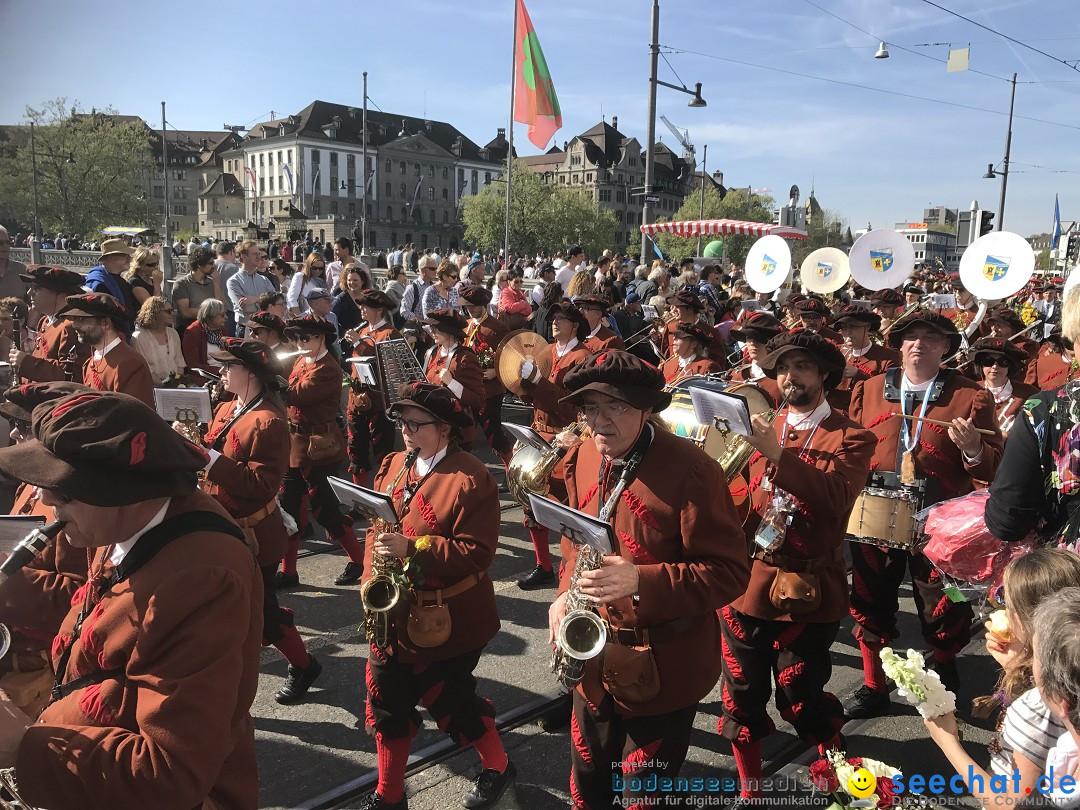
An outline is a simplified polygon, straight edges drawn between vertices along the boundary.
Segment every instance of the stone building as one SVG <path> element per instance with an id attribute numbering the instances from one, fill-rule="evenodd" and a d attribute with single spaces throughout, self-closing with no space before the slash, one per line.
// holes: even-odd
<path id="1" fill-rule="evenodd" d="M 412 241 L 420 248 L 455 248 L 463 235 L 460 201 L 463 196 L 476 193 L 500 176 L 506 152 L 505 137 L 500 155 L 497 138 L 487 147 L 478 146 L 449 123 L 368 110 L 368 132 L 364 135 L 362 109 L 316 100 L 297 114 L 254 126 L 235 148 L 222 155 L 225 172 L 232 175 L 244 192 L 244 219 L 277 235 L 277 220 L 288 216 L 291 206 L 302 213 L 313 236 L 324 240 L 352 234 L 366 211 L 368 251 L 385 248 Z M 207 190 L 208 205 L 218 198 L 220 208 L 229 192 L 223 186 Z M 365 139 L 367 146 L 366 172 L 362 168 Z M 233 227 L 223 222 L 218 227 Z"/>
<path id="2" fill-rule="evenodd" d="M 643 200 L 640 193 L 644 186 L 645 172 L 645 154 L 638 139 L 623 135 L 618 129 L 618 117 L 613 117 L 610 124 L 603 121 L 564 144 L 562 149 L 553 146 L 546 154 L 522 158 L 524 162 L 547 182 L 580 188 L 592 197 L 598 206 L 612 210 L 620 224 L 615 238 L 617 246 L 623 248 L 638 243 L 638 228 L 642 223 Z M 701 181 L 694 179 L 695 166 L 675 153 L 661 141 L 654 146 L 654 185 L 659 201 L 651 207 L 654 220 L 660 217 L 671 218 Z"/>

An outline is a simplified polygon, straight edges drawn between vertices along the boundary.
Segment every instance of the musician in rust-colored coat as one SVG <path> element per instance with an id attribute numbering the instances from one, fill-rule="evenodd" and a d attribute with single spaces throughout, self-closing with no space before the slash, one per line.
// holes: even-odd
<path id="1" fill-rule="evenodd" d="M 400 531 L 368 529 L 365 566 L 369 579 L 375 570 L 374 557 L 408 559 L 410 572 L 406 592 L 389 615 L 384 649 L 377 646 L 372 635 L 366 672 L 367 700 L 365 727 L 375 737 L 379 766 L 378 788 L 361 806 L 368 809 L 404 807 L 404 777 L 412 740 L 423 723 L 416 704 L 423 704 L 440 728 L 458 743 L 475 747 L 484 768 L 463 803 L 467 808 L 493 805 L 515 776 L 494 725 L 495 711 L 490 701 L 477 695 L 473 672 L 484 649 L 500 628 L 493 586 L 488 570 L 494 558 L 499 536 L 499 502 L 496 482 L 478 458 L 460 448 L 458 441 L 471 420 L 460 401 L 445 387 L 415 382 L 403 385 L 391 412 L 400 424 L 406 452 L 388 455 L 375 478 L 374 489 L 391 495 L 400 521 Z M 443 638 L 419 634 L 409 613 L 444 604 L 451 625 Z"/>
<path id="2" fill-rule="evenodd" d="M 1072 342 L 1061 335 L 1059 326 L 1046 340 L 1036 362 L 1036 385 L 1040 391 L 1054 390 L 1080 377 L 1080 363 L 1076 360 Z"/>
<path id="3" fill-rule="evenodd" d="M 664 324 L 659 343 L 662 360 L 671 357 L 674 351 L 675 334 L 681 323 L 689 323 L 698 322 L 705 307 L 705 303 L 695 290 L 680 290 L 666 298 L 670 311 L 669 320 Z"/>
<path id="4" fill-rule="evenodd" d="M 839 346 L 843 341 L 841 335 L 827 325 L 831 316 L 831 312 L 822 298 L 812 294 L 801 299 L 793 306 L 800 322 L 793 328 L 803 328 L 818 334 Z"/>
<path id="5" fill-rule="evenodd" d="M 919 499 L 924 506 L 971 492 L 977 481 L 991 481 L 1004 449 L 991 393 L 954 370 L 940 368 L 941 360 L 957 351 L 961 337 L 952 322 L 938 314 L 918 308 L 896 322 L 888 337 L 891 344 L 902 352 L 903 365 L 855 385 L 849 416 L 874 433 L 878 441 L 870 472 L 884 476 L 887 488 L 897 489 L 903 484 L 924 487 Z M 945 594 L 937 573 L 924 555 L 894 548 L 882 551 L 875 543 L 852 543 L 851 613 L 857 624 L 854 632 L 863 656 L 864 686 L 857 690 L 847 709 L 850 717 L 870 717 L 888 710 L 889 697 L 878 654 L 881 648 L 896 638 L 897 592 L 906 572 L 910 569 L 923 637 L 932 650 L 936 668 L 946 686 L 954 691 L 958 681 L 955 657 L 970 639 L 971 609 L 966 603 L 954 603 Z M 901 418 L 898 413 L 950 423 L 946 426 Z M 976 429 L 992 430 L 991 435 L 981 435 Z"/>
<path id="6" fill-rule="evenodd" d="M 881 329 L 881 317 L 873 312 L 853 305 L 849 305 L 842 308 L 834 323 L 843 338 L 842 350 L 847 362 L 840 383 L 827 394 L 831 407 L 847 415 L 850 404 L 851 393 L 856 383 L 881 373 L 890 368 L 900 364 L 900 356 L 897 351 L 874 343 L 870 336 Z"/>
<path id="7" fill-rule="evenodd" d="M 785 331 L 779 320 L 769 312 L 752 312 L 745 318 L 742 325 L 731 330 L 728 337 L 734 342 L 742 342 L 743 367 L 732 372 L 731 377 L 732 381 L 750 383 L 758 386 L 766 393 L 773 404 L 778 405 L 783 399 L 775 380 L 767 376 L 759 363 L 767 353 L 765 348 L 769 340 Z"/>
<path id="8" fill-rule="evenodd" d="M 459 313 L 448 310 L 436 310 L 429 312 L 425 323 L 429 324 L 435 345 L 429 350 L 425 364 L 425 372 L 428 383 L 445 386 L 459 400 L 471 417 L 482 410 L 486 400 L 483 372 L 474 351 L 464 346 L 467 322 Z M 462 444 L 467 450 L 470 446 L 475 435 L 474 424 L 463 430 Z"/>
<path id="9" fill-rule="evenodd" d="M 49 702 L 53 678 L 49 650 L 51 643 L 68 612 L 75 592 L 87 580 L 87 560 L 85 550 L 72 547 L 62 530 L 30 563 L 0 583 L 0 619 L 12 632 L 12 649 L 0 662 L 0 687 L 29 717 L 36 717 Z M 20 385 L 6 391 L 0 404 L 0 414 L 11 422 L 16 444 L 31 439 L 32 409 L 42 403 L 88 389 L 77 383 L 60 381 Z M 16 492 L 11 515 L 43 518 L 46 524 L 56 519 L 53 509 L 42 502 L 40 488 L 24 483 Z"/>
<path id="10" fill-rule="evenodd" d="M 973 365 L 980 376 L 983 387 L 993 396 L 999 429 L 1006 437 L 1026 401 L 1039 392 L 1035 386 L 1015 381 L 1015 377 L 1022 374 L 1028 362 L 1028 356 L 1019 346 L 1005 338 L 990 338 L 979 339 L 972 347 Z"/>
<path id="11" fill-rule="evenodd" d="M 79 340 L 92 348 L 93 352 L 82 367 L 82 380 L 90 388 L 100 391 L 115 391 L 135 397 L 151 408 L 155 406 L 153 391 L 154 381 L 148 364 L 139 352 L 128 345 L 121 326 L 127 323 L 127 311 L 116 299 L 106 293 L 90 293 L 83 295 L 74 295 L 67 298 L 67 305 L 59 314 L 72 323 Z"/>
<path id="12" fill-rule="evenodd" d="M 678 323 L 672 346 L 674 354 L 659 367 L 668 386 L 674 385 L 690 377 L 721 373 L 724 367 L 722 363 L 710 357 L 708 349 L 713 340 L 713 332 L 704 323 Z"/>
<path id="13" fill-rule="evenodd" d="M 607 349 L 624 349 L 623 339 L 613 330 L 609 327 L 606 320 L 611 304 L 607 297 L 599 295 L 575 297 L 574 302 L 586 319 L 589 331 L 584 343 L 589 352 L 595 352 Z"/>
<path id="14" fill-rule="evenodd" d="M 749 469 L 752 513 L 744 528 L 754 559 L 748 589 L 723 610 L 723 716 L 717 730 L 731 742 L 744 797 L 759 798 L 762 773 L 760 740 L 776 730 L 766 710 L 775 680 L 777 708 L 805 742 L 823 751 L 843 747 L 839 732 L 844 722 L 843 706 L 826 688 L 831 674 L 830 648 L 848 611 L 848 590 L 843 550 L 844 533 L 851 508 L 867 476 L 875 442 L 874 436 L 830 405 L 826 393 L 842 379 L 847 360 L 833 343 L 804 329 L 774 337 L 761 366 L 789 394 L 788 404 L 771 423 L 763 416 L 753 415 L 754 434 L 746 440 L 756 449 Z M 782 599 L 782 592 L 809 588 L 808 593 Z M 778 520 L 769 512 L 779 502 Z"/>
<path id="15" fill-rule="evenodd" d="M 394 442 L 393 428 L 385 412 L 385 404 L 380 385 L 366 385 L 361 380 L 356 362 L 351 364 L 347 412 L 349 469 L 355 483 L 366 486 L 368 482 L 368 471 L 379 467 L 386 455 L 392 451 Z M 345 340 L 353 345 L 353 357 L 375 357 L 376 344 L 388 340 L 402 339 L 402 335 L 394 326 L 390 317 L 394 304 L 385 292 L 365 289 L 358 300 L 364 325 L 346 332 Z M 372 373 L 378 375 L 377 363 L 368 363 Z"/>
<path id="16" fill-rule="evenodd" d="M 648 418 L 671 402 L 658 370 L 626 352 L 614 350 L 591 355 L 565 377 L 571 403 L 583 412 L 594 436 L 570 448 L 562 467 L 567 505 L 597 516 L 622 481 L 624 489 L 605 514 L 617 546 L 598 569 L 582 571 L 575 587 L 578 595 L 596 606 L 611 628 L 603 655 L 590 659 L 573 696 L 570 793 L 575 807 L 610 807 L 617 798 L 626 807 L 671 789 L 642 787 L 650 778 L 675 778 L 685 758 L 698 702 L 713 689 L 722 670 L 719 609 L 743 593 L 749 576 L 746 549 L 738 518 L 719 466 L 693 443 L 652 425 Z M 558 596 L 549 611 L 549 634 L 553 642 L 564 614 L 578 556 L 577 546 L 562 538 L 563 563 Z"/>
<path id="17" fill-rule="evenodd" d="M 294 366 L 286 394 L 290 435 L 289 468 L 283 481 L 281 504 L 297 523 L 297 532 L 291 536 L 277 581 L 279 587 L 296 585 L 299 581 L 296 566 L 299 543 L 307 524 L 307 511 L 303 506 L 305 494 L 309 497 L 312 515 L 332 539 L 343 547 L 349 558 L 342 573 L 334 580 L 336 585 L 348 585 L 359 580 L 363 570 L 363 551 L 350 522 L 338 509 L 338 501 L 326 478 L 335 474 L 346 455 L 345 441 L 338 423 L 343 373 L 335 353 L 331 349 L 338 332 L 331 323 L 310 314 L 287 322 L 287 332 L 306 353 Z M 311 458 L 311 449 L 318 449 L 318 458 Z"/>
<path id="18" fill-rule="evenodd" d="M 295 627 L 293 610 L 279 606 L 274 576 L 287 548 L 289 536 L 276 498 L 289 464 L 290 435 L 281 391 L 285 386 L 281 365 L 269 347 L 260 341 L 223 338 L 221 348 L 210 353 L 221 365 L 223 387 L 236 398 L 218 405 L 203 441 L 210 458 L 201 488 L 219 501 L 235 519 L 256 552 L 263 583 L 263 644 L 276 646 L 289 663 L 287 679 L 275 697 L 278 703 L 292 703 L 300 699 L 321 672 L 321 665 L 308 652 Z"/>
<path id="19" fill-rule="evenodd" d="M 43 488 L 42 500 L 66 523 L 70 544 L 93 553 L 91 582 L 78 590 L 51 649 L 57 678 L 56 699 L 35 722 L 20 719 L 7 701 L 0 697 L 7 719 L 0 733 L 0 767 L 15 767 L 19 790 L 27 804 L 38 807 L 126 808 L 159 806 L 257 808 L 258 782 L 250 707 L 258 687 L 262 586 L 251 550 L 222 506 L 197 488 L 196 473 L 208 463 L 206 453 L 178 436 L 158 415 L 127 395 L 84 391 L 38 406 L 33 413 L 36 440 L 0 450 L 0 472 Z"/>
<path id="20" fill-rule="evenodd" d="M 565 376 L 590 354 L 582 343 L 588 332 L 588 324 L 580 310 L 568 300 L 551 307 L 551 323 L 555 341 L 551 347 L 552 365 L 545 379 L 538 368 L 528 357 L 522 362 L 521 373 L 524 397 L 534 405 L 533 427 L 550 443 L 557 434 L 577 422 L 577 408 L 564 399 L 568 393 L 563 384 Z M 526 591 L 555 584 L 549 548 L 550 538 L 547 528 L 538 525 L 526 513 L 526 522 L 535 553 L 537 564 L 530 572 L 517 580 L 517 585 Z"/>
<path id="21" fill-rule="evenodd" d="M 61 381 L 69 376 L 74 382 L 81 382 L 83 365 L 93 352 L 90 345 L 79 341 L 72 322 L 56 314 L 66 305 L 67 296 L 80 294 L 84 278 L 81 274 L 61 268 L 36 265 L 28 268 L 28 273 L 19 277 L 29 284 L 34 309 L 43 316 L 37 325 L 32 353 L 27 355 L 18 344 L 12 347 L 9 360 L 17 376 L 29 382 Z"/>
<path id="22" fill-rule="evenodd" d="M 494 364 L 495 353 L 501 342 L 510 332 L 503 322 L 490 315 L 488 308 L 492 295 L 491 291 L 479 285 L 470 285 L 462 288 L 459 293 L 460 300 L 470 319 L 466 331 L 464 345 L 475 353 L 481 368 L 484 384 L 484 405 L 475 416 L 492 448 L 507 466 L 511 458 L 514 442 L 502 427 L 502 410 L 503 398 L 507 390 L 500 380 Z"/>
<path id="23" fill-rule="evenodd" d="M 1035 385 L 1037 381 L 1037 368 L 1041 345 L 1029 336 L 1039 327 L 1034 325 L 1029 331 L 1018 313 L 1009 307 L 1001 306 L 992 310 L 987 314 L 984 324 L 988 337 L 1008 340 L 1024 354 L 1023 361 L 1011 367 L 1010 378 L 1013 382 L 1028 385 Z M 975 369 L 977 375 L 979 369 Z"/>

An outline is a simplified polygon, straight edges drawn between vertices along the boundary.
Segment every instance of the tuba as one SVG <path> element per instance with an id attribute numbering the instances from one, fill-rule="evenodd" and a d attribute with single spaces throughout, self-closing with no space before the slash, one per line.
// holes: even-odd
<path id="1" fill-rule="evenodd" d="M 366 640 L 384 653 L 389 645 L 389 613 L 400 602 L 402 591 L 399 580 L 403 572 L 401 559 L 387 557 L 373 552 L 371 578 L 365 583 L 361 591 L 361 598 L 365 613 L 364 625 Z M 387 493 L 391 496 L 417 459 L 420 450 L 414 449 L 406 454 L 402 468 L 388 488 Z M 372 525 L 376 534 L 400 530 L 400 523 L 390 527 L 381 519 L 374 519 Z"/>
<path id="2" fill-rule="evenodd" d="M 580 593 L 578 583 L 582 573 L 600 568 L 603 560 L 603 554 L 588 544 L 583 543 L 578 546 L 578 554 L 566 595 L 566 612 L 558 627 L 550 667 L 560 684 L 571 691 L 583 678 L 587 661 L 601 653 L 607 641 L 607 626 L 588 599 Z M 641 453 L 634 453 L 627 462 L 619 479 L 602 508 L 599 516 L 601 520 L 606 520 L 629 483 L 641 459 Z"/>
<path id="3" fill-rule="evenodd" d="M 525 508 L 529 509 L 529 494 L 545 498 L 549 491 L 549 479 L 555 467 L 566 453 L 566 448 L 560 447 L 556 436 L 547 450 L 543 451 L 529 445 L 522 445 L 513 455 L 507 467 L 507 487 L 512 498 Z M 583 422 L 576 422 L 568 428 L 576 435 L 581 435 L 585 426 Z"/>

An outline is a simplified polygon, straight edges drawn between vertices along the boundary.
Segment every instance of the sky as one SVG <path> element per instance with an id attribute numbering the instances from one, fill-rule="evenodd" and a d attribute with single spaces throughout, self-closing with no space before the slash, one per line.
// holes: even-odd
<path id="1" fill-rule="evenodd" d="M 1012 72 L 1018 74 L 1005 227 L 1026 236 L 1051 229 L 1055 193 L 1060 195 L 1062 220 L 1080 219 L 1080 73 L 1061 62 L 1080 60 L 1080 19 L 1073 0 L 934 0 L 937 4 L 1030 46 L 1018 45 L 921 0 L 661 0 L 659 79 L 676 84 L 702 83 L 705 109 L 687 108 L 688 96 L 660 86 L 656 109 L 689 134 L 700 158 L 708 144 L 707 171 L 723 170 L 726 185 L 769 189 L 780 202 L 793 184 L 847 221 L 853 230 L 921 220 L 925 206 L 997 209 L 1001 181 L 981 178 L 990 163 L 1003 163 Z M 0 75 L 7 77 L 0 98 L 0 123 L 18 123 L 27 107 L 55 97 L 160 122 L 160 101 L 167 101 L 167 118 L 175 128 L 215 130 L 294 114 L 316 99 L 362 106 L 361 72 L 367 70 L 371 104 L 387 112 L 448 121 L 482 146 L 508 123 L 514 0 L 310 0 L 306 2 L 213 0 L 152 4 L 134 0 L 0 0 Z M 526 0 L 561 103 L 564 125 L 553 140 L 560 145 L 600 121 L 618 115 L 620 131 L 646 143 L 651 0 Z M 971 71 L 949 74 L 944 63 L 950 47 L 971 47 Z M 514 133 L 519 154 L 538 154 L 520 123 Z M 658 119 L 657 136 L 678 151 L 674 137 Z M 888 42 L 889 59 L 874 59 L 879 39 Z"/>

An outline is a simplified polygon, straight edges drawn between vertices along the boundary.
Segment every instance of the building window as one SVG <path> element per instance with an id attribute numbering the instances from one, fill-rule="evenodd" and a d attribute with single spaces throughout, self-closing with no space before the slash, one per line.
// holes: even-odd
<path id="1" fill-rule="evenodd" d="M 262 194 L 265 192 L 265 178 L 259 178 L 259 193 Z"/>
<path id="2" fill-rule="evenodd" d="M 290 164 L 292 163 L 293 159 L 293 154 L 291 148 L 287 153 L 287 159 Z"/>
<path id="3" fill-rule="evenodd" d="M 269 182 L 269 188 L 271 193 L 273 193 L 275 189 L 275 179 L 274 177 L 270 177 Z"/>
<path id="4" fill-rule="evenodd" d="M 449 214 L 448 210 L 443 209 L 443 224 L 445 225 L 449 224 Z"/>
<path id="5" fill-rule="evenodd" d="M 402 183 L 399 187 L 399 194 L 403 199 L 407 197 L 407 193 L 406 184 Z"/>
<path id="6" fill-rule="evenodd" d="M 285 201 L 283 200 L 279 200 L 278 203 L 278 210 L 280 211 L 284 211 L 285 209 Z"/>
<path id="7" fill-rule="evenodd" d="M 277 151 L 277 161 L 279 165 L 282 163 L 282 151 L 278 150 L 280 151 Z"/>
<path id="8" fill-rule="evenodd" d="M 329 156 L 329 162 L 331 167 L 338 167 L 338 152 L 331 152 Z"/>
<path id="9" fill-rule="evenodd" d="M 436 213 L 434 209 L 429 211 L 429 224 L 434 225 L 436 221 Z"/>
<path id="10" fill-rule="evenodd" d="M 435 191 L 434 187 L 429 186 L 428 191 L 428 197 L 429 201 L 435 201 Z"/>
<path id="11" fill-rule="evenodd" d="M 373 206 L 369 202 L 366 206 L 366 214 L 367 218 L 372 218 L 373 214 Z"/>
<path id="12" fill-rule="evenodd" d="M 421 176 L 421 163 L 414 163 L 414 176 L 419 177 Z"/>
<path id="13" fill-rule="evenodd" d="M 435 173 L 435 169 L 434 165 L 429 165 L 428 170 L 428 175 L 429 179 L 434 179 Z"/>
<path id="14" fill-rule="evenodd" d="M 347 157 L 347 170 L 350 174 L 355 172 L 355 155 L 349 154 Z"/>
<path id="15" fill-rule="evenodd" d="M 593 173 L 587 173 L 585 177 L 585 182 L 592 182 L 593 177 Z"/>
<path id="16" fill-rule="evenodd" d="M 312 164 L 320 164 L 320 151 L 314 148 L 311 152 L 311 160 Z"/>
<path id="17" fill-rule="evenodd" d="M 401 207 L 401 221 L 408 221 L 408 210 L 406 206 Z"/>
<path id="18" fill-rule="evenodd" d="M 312 204 L 313 212 L 317 217 L 320 213 L 320 201 L 318 198 L 314 198 Z"/>
<path id="19" fill-rule="evenodd" d="M 491 173 L 489 172 L 485 172 L 485 186 L 490 185 L 491 181 Z"/>
<path id="20" fill-rule="evenodd" d="M 385 194 L 387 198 L 392 197 L 392 183 L 388 181 L 385 184 Z"/>
<path id="21" fill-rule="evenodd" d="M 448 201 L 448 190 L 447 188 L 443 188 L 441 193 L 443 202 L 444 201 Z"/>
<path id="22" fill-rule="evenodd" d="M 622 190 L 618 190 L 616 193 L 616 202 L 621 203 L 625 203 L 625 192 Z"/>
<path id="23" fill-rule="evenodd" d="M 387 174 L 391 173 L 392 169 L 392 159 L 387 158 L 385 162 L 385 170 Z"/>
<path id="24" fill-rule="evenodd" d="M 465 181 L 465 171 L 463 168 L 459 168 L 457 173 L 459 185 L 464 185 Z"/>
<path id="25" fill-rule="evenodd" d="M 388 206 L 386 210 L 386 219 L 389 221 L 393 219 L 393 214 L 392 207 Z"/>
<path id="26" fill-rule="evenodd" d="M 338 202 L 333 200 L 330 204 L 330 212 L 333 216 L 338 214 Z"/>
<path id="27" fill-rule="evenodd" d="M 406 161 L 400 161 L 399 166 L 400 172 L 403 176 L 407 174 Z"/>
<path id="28" fill-rule="evenodd" d="M 449 172 L 448 167 L 443 167 L 442 172 L 442 179 L 447 181 Z"/>
<path id="29" fill-rule="evenodd" d="M 355 216 L 356 210 L 356 204 L 353 202 L 348 202 L 348 212 L 349 216 Z"/>

